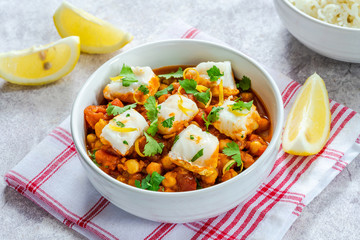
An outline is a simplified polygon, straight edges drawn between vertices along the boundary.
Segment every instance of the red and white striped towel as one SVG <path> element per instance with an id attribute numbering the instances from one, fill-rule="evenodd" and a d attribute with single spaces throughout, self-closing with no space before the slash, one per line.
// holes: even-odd
<path id="1" fill-rule="evenodd" d="M 324 149 L 317 155 L 306 157 L 295 156 L 287 154 L 280 150 L 275 165 L 267 179 L 249 199 L 226 213 L 216 217 L 197 222 L 182 224 L 170 224 L 151 222 L 131 215 L 114 206 L 94 189 L 88 180 L 78 158 L 69 130 L 69 118 L 56 128 L 16 166 L 5 175 L 5 180 L 9 186 L 36 203 L 69 227 L 92 239 L 215 239 L 280 239 L 299 215 L 305 206 L 327 186 L 337 174 L 343 170 L 360 152 L 360 115 L 352 110 L 333 101 L 329 101 L 332 115 L 330 138 Z M 286 116 L 300 87 L 298 83 L 278 73 L 270 71 L 281 91 L 285 107 Z M 160 35 L 160 39 L 173 38 L 196 38 L 216 41 L 198 30 L 181 22 L 178 22 Z"/>

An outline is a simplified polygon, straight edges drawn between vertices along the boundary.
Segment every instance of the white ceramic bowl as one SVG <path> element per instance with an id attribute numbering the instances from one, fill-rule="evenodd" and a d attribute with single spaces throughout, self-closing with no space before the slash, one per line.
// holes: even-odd
<path id="1" fill-rule="evenodd" d="M 229 48 L 204 41 L 192 40 L 169 40 L 144 45 L 127 51 L 116 56 L 107 62 L 91 75 L 79 93 L 74 103 L 71 116 L 71 131 L 80 160 L 87 173 L 89 179 L 93 185 L 101 194 L 115 205 L 124 210 L 135 215 L 146 219 L 163 222 L 190 222 L 218 215 L 234 207 L 253 193 L 266 177 L 273 166 L 280 143 L 280 135 L 283 123 L 283 105 L 280 93 L 273 79 L 261 66 L 241 53 Z M 149 66 L 153 68 L 170 65 L 181 65 L 188 64 L 195 65 L 203 61 L 223 61 L 230 60 L 236 77 L 241 77 L 245 75 L 252 79 L 252 87 L 263 100 L 269 112 L 274 131 L 272 140 L 263 155 L 247 170 L 235 177 L 223 183 L 208 188 L 187 192 L 156 192 L 140 189 L 123 183 L 109 176 L 97 167 L 87 155 L 85 139 L 85 127 L 83 111 L 88 105 L 99 104 L 103 99 L 102 90 L 109 81 L 109 77 L 118 74 L 123 63 L 134 66 Z"/>
<path id="2" fill-rule="evenodd" d="M 355 63 L 360 63 L 360 29 L 349 28 L 347 27 L 342 27 L 324 22 L 310 16 L 298 9 L 287 0 L 274 0 L 276 10 L 280 18 L 285 26 L 292 35 L 307 47 L 320 54 L 337 60 Z"/>

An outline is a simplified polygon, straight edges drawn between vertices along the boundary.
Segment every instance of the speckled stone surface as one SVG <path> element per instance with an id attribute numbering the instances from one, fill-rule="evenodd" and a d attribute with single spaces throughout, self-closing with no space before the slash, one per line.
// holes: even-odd
<path id="1" fill-rule="evenodd" d="M 179 18 L 242 51 L 268 67 L 284 74 L 301 83 L 315 71 L 324 78 L 331 98 L 359 112 L 360 108 L 360 64 L 353 64 L 336 61 L 321 56 L 308 49 L 291 36 L 281 23 L 274 9 L 272 1 L 232 0 L 221 0 L 215 1 L 205 0 L 195 1 L 155 0 L 151 1 L 131 0 L 118 1 L 114 0 L 97 1 L 71 0 L 74 5 L 78 6 L 95 15 L 133 33 L 135 37 L 132 46 L 151 41 L 153 34 L 167 27 L 168 23 Z M 119 53 L 119 51 L 111 54 L 99 55 L 82 54 L 76 67 L 69 75 L 52 84 L 39 87 L 28 87 L 13 85 L 0 79 L 0 191 L 0 239 L 85 239 L 82 235 L 68 228 L 49 214 L 29 200 L 7 187 L 3 179 L 4 174 L 14 166 L 55 127 L 70 114 L 71 107 L 77 93 L 91 73 L 107 60 Z M 358 156 L 344 171 L 340 173 L 328 187 L 305 208 L 301 215 L 286 234 L 284 239 L 345 239 L 352 240 L 359 239 L 360 229 L 358 225 L 360 221 L 360 157 Z M 24 49 L 36 44 L 43 44 L 60 39 L 52 21 L 52 15 L 61 1 L 19 1 L 1 0 L 0 5 L 0 52 Z"/>

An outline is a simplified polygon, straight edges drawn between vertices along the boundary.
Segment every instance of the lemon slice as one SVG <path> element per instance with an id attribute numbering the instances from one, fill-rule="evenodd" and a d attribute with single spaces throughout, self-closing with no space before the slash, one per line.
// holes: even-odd
<path id="1" fill-rule="evenodd" d="M 296 99 L 294 104 L 292 107 L 288 116 L 283 135 L 283 139 L 282 142 L 284 151 L 291 154 L 306 156 L 318 153 L 324 146 L 329 136 L 331 116 L 330 112 L 328 95 L 324 81 L 319 75 L 315 73 L 307 79 Z"/>
<path id="2" fill-rule="evenodd" d="M 28 49 L 17 51 L 13 51 L 5 53 L 0 53 L 0 77 L 12 83 L 23 85 L 41 85 L 49 83 L 59 79 L 72 71 L 78 61 L 80 53 L 80 45 L 79 38 L 74 36 L 62 39 L 47 45 L 34 46 Z"/>
<path id="3" fill-rule="evenodd" d="M 107 53 L 112 52 L 121 48 L 131 41 L 134 38 L 131 34 L 117 28 L 111 24 L 96 17 L 64 1 L 58 8 L 53 16 L 54 23 L 61 37 L 75 36 L 79 36 L 81 41 L 81 51 L 88 53 Z"/>

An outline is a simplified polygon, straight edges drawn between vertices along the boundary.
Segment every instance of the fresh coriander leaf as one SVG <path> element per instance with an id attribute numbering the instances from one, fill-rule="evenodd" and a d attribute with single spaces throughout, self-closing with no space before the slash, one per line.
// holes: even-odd
<path id="1" fill-rule="evenodd" d="M 221 73 L 219 68 L 214 65 L 213 66 L 213 67 L 208 70 L 207 71 L 209 78 L 210 76 L 210 81 L 213 82 L 217 81 L 221 76 L 224 76 L 224 73 Z"/>
<path id="2" fill-rule="evenodd" d="M 209 89 L 205 92 L 200 92 L 196 89 L 197 83 L 195 80 L 191 79 L 187 79 L 179 81 L 179 83 L 183 89 L 184 89 L 187 94 L 193 94 L 196 99 L 200 102 L 207 104 L 210 99 L 210 89 Z"/>
<path id="3" fill-rule="evenodd" d="M 241 80 L 236 84 L 237 88 L 241 88 L 244 91 L 248 91 L 246 90 L 250 89 L 251 85 L 251 81 L 250 78 L 246 77 L 248 76 L 243 76 Z"/>
<path id="4" fill-rule="evenodd" d="M 116 116 L 117 115 L 122 113 L 128 110 L 136 107 L 136 103 L 122 107 L 115 106 L 110 103 L 109 104 L 106 110 L 106 111 L 109 116 L 112 115 Z"/>
<path id="5" fill-rule="evenodd" d="M 161 176 L 158 172 L 154 171 L 151 176 L 150 182 L 151 188 L 150 186 L 149 190 L 156 191 L 159 189 L 159 186 L 161 183 L 165 178 L 166 177 Z"/>
<path id="6" fill-rule="evenodd" d="M 228 156 L 233 158 L 232 159 L 236 162 L 238 167 L 241 166 L 242 162 L 241 157 L 241 153 L 238 145 L 233 141 L 229 143 L 227 143 L 227 146 L 223 149 L 223 153 Z"/>
<path id="7" fill-rule="evenodd" d="M 153 136 L 155 136 L 155 135 L 158 130 L 158 126 L 157 125 L 158 121 L 157 117 L 154 121 L 152 121 L 148 129 L 147 128 L 147 133 Z"/>
<path id="8" fill-rule="evenodd" d="M 167 74 L 162 74 L 157 76 L 162 77 L 163 77 L 167 79 L 172 78 L 182 78 L 183 76 L 183 71 L 181 67 L 179 67 L 179 68 L 176 72 Z"/>
<path id="9" fill-rule="evenodd" d="M 145 95 L 149 93 L 149 91 L 148 87 L 144 85 L 139 85 L 141 86 L 137 89 L 140 91 Z"/>
<path id="10" fill-rule="evenodd" d="M 122 85 L 126 87 L 129 87 L 131 83 L 138 82 L 138 81 L 130 66 L 123 64 L 123 66 L 120 72 L 119 76 L 121 77 Z"/>
<path id="11" fill-rule="evenodd" d="M 174 139 L 173 146 L 179 139 L 179 135 L 176 135 Z"/>
<path id="12" fill-rule="evenodd" d="M 209 114 L 208 114 L 207 118 L 204 117 L 204 113 L 202 116 L 202 120 L 203 119 L 206 126 L 208 132 L 208 128 L 210 125 L 211 124 L 215 122 L 219 119 L 219 112 L 224 108 L 220 107 L 213 107 Z"/>
<path id="13" fill-rule="evenodd" d="M 119 121 L 115 119 L 114 120 L 117 126 L 121 127 L 125 127 L 125 124 L 120 121 Z"/>
<path id="14" fill-rule="evenodd" d="M 163 143 L 159 143 L 152 137 L 145 132 L 144 132 L 146 139 L 146 144 L 144 148 L 144 155 L 147 156 L 153 156 L 157 154 L 161 154 L 164 147 L 164 145 Z"/>
<path id="15" fill-rule="evenodd" d="M 168 93 L 169 92 L 173 91 L 174 88 L 172 84 L 170 85 L 164 89 L 161 90 L 157 92 L 154 96 L 157 98 L 163 95 Z"/>
<path id="16" fill-rule="evenodd" d="M 186 93 L 190 94 L 194 94 L 199 92 L 196 90 L 197 82 L 195 80 L 191 79 L 186 79 L 184 80 L 180 80 L 179 82 L 180 86 L 184 89 Z"/>
<path id="17" fill-rule="evenodd" d="M 222 107 L 213 107 L 210 112 L 208 116 L 207 117 L 208 121 L 211 123 L 212 123 L 216 122 L 219 118 L 219 112 L 224 108 Z"/>
<path id="18" fill-rule="evenodd" d="M 165 180 L 165 177 L 161 176 L 158 172 L 154 171 L 151 175 L 151 177 L 149 173 L 141 182 L 139 180 L 135 180 L 135 186 L 139 188 L 146 189 L 154 191 L 158 191 L 159 190 L 159 186 L 161 183 L 164 178 Z"/>
<path id="19" fill-rule="evenodd" d="M 194 94 L 194 97 L 200 102 L 201 102 L 206 105 L 210 99 L 210 89 L 206 89 L 208 90 L 205 92 L 198 92 Z"/>
<path id="20" fill-rule="evenodd" d="M 205 115 L 204 113 L 202 116 L 202 120 L 203 119 L 206 126 L 207 132 L 208 130 L 209 125 L 210 127 L 211 122 L 204 118 L 206 117 L 204 117 Z"/>
<path id="21" fill-rule="evenodd" d="M 192 135 L 190 135 L 190 139 L 193 140 L 194 140 L 194 136 Z"/>
<path id="22" fill-rule="evenodd" d="M 229 105 L 232 111 L 238 110 L 241 111 L 245 109 L 250 110 L 251 110 L 252 104 L 253 106 L 253 101 L 247 102 L 239 101 L 231 105 Z"/>
<path id="23" fill-rule="evenodd" d="M 158 109 L 156 105 L 156 101 L 154 96 L 150 96 L 147 100 L 144 106 L 147 111 L 147 116 L 148 118 L 151 122 L 157 119 L 158 111 Z"/>
<path id="24" fill-rule="evenodd" d="M 126 113 L 126 117 L 130 117 L 130 116 L 129 112 L 127 115 Z"/>
<path id="25" fill-rule="evenodd" d="M 193 157 L 190 161 L 193 162 L 195 161 L 202 156 L 203 156 L 203 150 L 205 149 L 202 149 L 198 151 Z"/>
<path id="26" fill-rule="evenodd" d="M 173 126 L 173 122 L 175 118 L 175 116 L 173 116 L 167 119 L 162 122 L 162 126 L 166 128 L 171 128 Z"/>
<path id="27" fill-rule="evenodd" d="M 125 140 L 124 139 L 123 144 L 128 145 L 129 145 L 127 141 Z"/>
<path id="28" fill-rule="evenodd" d="M 141 184 L 139 180 L 135 180 L 135 185 L 136 187 L 141 188 Z"/>

